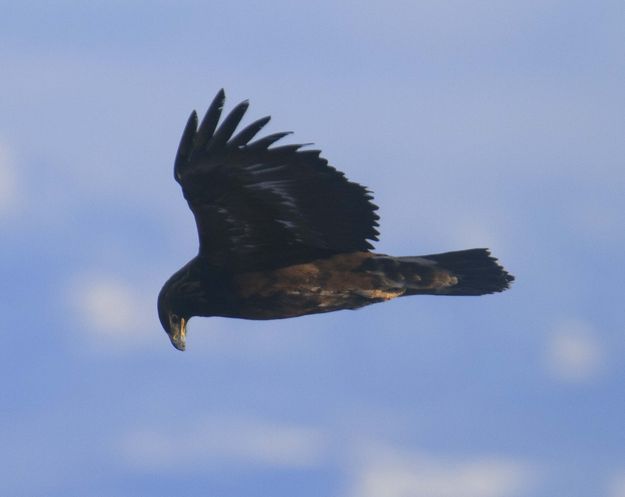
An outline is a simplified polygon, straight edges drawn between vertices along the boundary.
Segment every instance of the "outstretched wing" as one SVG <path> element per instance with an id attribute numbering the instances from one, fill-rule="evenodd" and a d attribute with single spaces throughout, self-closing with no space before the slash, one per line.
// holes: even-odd
<path id="1" fill-rule="evenodd" d="M 377 207 L 370 202 L 371 196 L 364 187 L 349 181 L 320 156 L 320 151 L 302 149 L 302 145 L 270 146 L 289 133 L 278 133 L 250 142 L 269 121 L 269 116 L 259 119 L 232 136 L 249 106 L 247 100 L 236 106 L 218 127 L 226 94 L 221 90 L 214 99 L 200 125 L 195 111 L 191 114 L 183 134 L 175 162 L 174 174 L 195 217 L 199 236 L 199 255 L 212 265 L 227 270 L 255 270 L 302 262 L 337 253 L 367 250 L 372 248 L 368 240 L 377 240 Z"/>

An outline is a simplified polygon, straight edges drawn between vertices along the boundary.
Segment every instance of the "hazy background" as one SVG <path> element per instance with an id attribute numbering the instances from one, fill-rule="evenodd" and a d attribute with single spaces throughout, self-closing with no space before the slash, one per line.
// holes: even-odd
<path id="1" fill-rule="evenodd" d="M 0 1 L 0 305 L 3 343 L 0 354 L 0 494 L 15 497 L 245 496 L 284 497 L 482 497 L 625 496 L 625 267 L 622 254 L 625 240 L 625 5 L 622 0 L 396 1 L 20 1 Z M 379 251 L 406 256 L 488 245 L 518 279 L 510 292 L 482 298 L 410 298 L 364 309 L 276 322 L 248 322 L 213 318 L 192 320 L 185 354 L 173 349 L 157 321 L 156 296 L 164 280 L 196 253 L 195 223 L 172 176 L 173 156 L 190 110 L 204 110 L 220 87 L 226 88 L 228 109 L 243 98 L 252 100 L 246 122 L 267 114 L 274 116 L 267 132 L 293 130 L 295 142 L 315 142 L 331 163 L 374 191 L 382 218 Z"/>

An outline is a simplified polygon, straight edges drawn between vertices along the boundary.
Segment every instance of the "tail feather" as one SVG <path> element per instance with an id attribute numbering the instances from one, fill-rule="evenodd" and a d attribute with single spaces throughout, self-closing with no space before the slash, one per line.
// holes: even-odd
<path id="1" fill-rule="evenodd" d="M 509 288 L 510 284 L 515 278 L 510 274 L 498 263 L 497 259 L 491 256 L 488 249 L 480 248 L 415 257 L 399 257 L 398 260 L 404 263 L 410 263 L 411 259 L 422 267 L 425 262 L 433 263 L 431 267 L 434 273 L 444 270 L 457 280 L 454 284 L 442 286 L 432 291 L 426 291 L 418 286 L 411 288 L 409 284 L 406 295 L 429 293 L 440 295 L 455 295 L 462 296 L 481 295 L 501 292 Z"/>

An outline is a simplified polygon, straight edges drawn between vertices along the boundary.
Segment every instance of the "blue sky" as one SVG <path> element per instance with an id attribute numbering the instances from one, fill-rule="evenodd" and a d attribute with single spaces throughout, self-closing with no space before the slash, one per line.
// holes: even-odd
<path id="1" fill-rule="evenodd" d="M 623 305 L 625 210 L 625 9 L 620 1 L 435 1 L 202 2 L 164 1 L 0 2 L 0 212 L 3 336 L 6 342 L 0 353 L 0 491 L 1 495 L 111 497 L 158 496 L 525 497 L 625 496 L 625 315 Z M 193 319 L 185 354 L 174 351 L 158 323 L 155 298 L 163 281 L 197 252 L 194 221 L 172 176 L 173 155 L 189 111 L 203 111 L 219 88 L 226 88 L 228 108 L 249 97 L 249 119 L 272 114 L 269 131 L 295 130 L 294 141 L 315 143 L 334 166 L 374 191 L 382 219 L 378 252 L 415 255 L 487 245 L 518 279 L 509 293 L 480 298 L 410 298 L 364 309 L 276 322 Z"/>

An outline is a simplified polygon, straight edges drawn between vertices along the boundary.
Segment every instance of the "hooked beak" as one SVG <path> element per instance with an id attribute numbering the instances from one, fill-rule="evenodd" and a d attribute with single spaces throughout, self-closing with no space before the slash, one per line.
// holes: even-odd
<path id="1" fill-rule="evenodd" d="M 179 326 L 172 327 L 172 333 L 169 337 L 172 344 L 175 348 L 181 351 L 185 351 L 186 339 L 186 320 L 181 317 Z"/>

